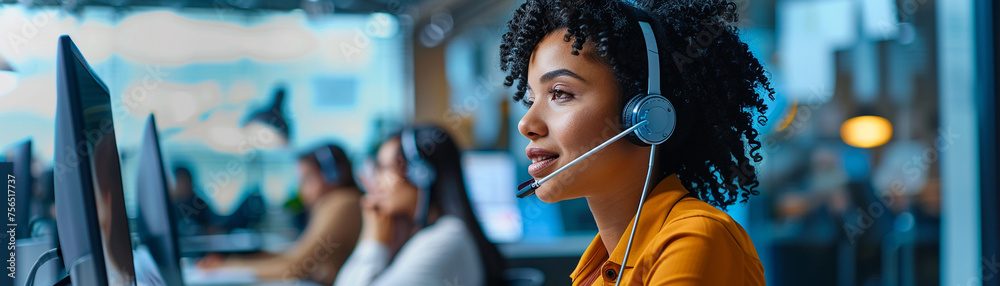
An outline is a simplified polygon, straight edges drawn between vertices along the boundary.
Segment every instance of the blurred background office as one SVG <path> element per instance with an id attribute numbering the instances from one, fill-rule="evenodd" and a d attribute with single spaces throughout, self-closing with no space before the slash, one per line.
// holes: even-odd
<path id="1" fill-rule="evenodd" d="M 523 149 L 528 142 L 515 128 L 526 109 L 511 102 L 511 91 L 504 87 L 497 56 L 502 27 L 520 1 L 436 0 L 18 0 L 0 0 L 0 157 L 11 162 L 26 140 L 32 178 L 32 218 L 51 221 L 53 153 L 55 128 L 57 37 L 68 34 L 110 91 L 127 210 L 132 219 L 137 216 L 136 182 L 144 123 L 149 113 L 156 116 L 167 179 L 179 214 L 179 233 L 186 236 L 234 233 L 267 235 L 266 241 L 292 241 L 302 230 L 297 165 L 300 152 L 323 142 L 338 142 L 355 164 L 359 176 L 368 171 L 379 140 L 408 123 L 434 123 L 449 131 L 463 149 L 463 169 L 478 219 L 518 275 L 543 285 L 564 285 L 577 260 L 598 230 L 583 199 L 552 204 L 514 197 L 515 185 L 528 177 Z M 728 211 L 751 234 L 771 285 L 1000 285 L 998 206 L 997 81 L 1000 3 L 988 0 L 737 0 L 743 38 L 769 71 L 777 93 L 762 129 L 761 195 Z M 673 56 L 697 56 L 698 44 L 712 41 L 708 25 L 689 50 Z M 32 233 L 36 238 L 54 235 L 39 222 Z M 264 243 L 260 248 L 289 247 Z M 33 256 L 19 261 L 30 266 Z"/>

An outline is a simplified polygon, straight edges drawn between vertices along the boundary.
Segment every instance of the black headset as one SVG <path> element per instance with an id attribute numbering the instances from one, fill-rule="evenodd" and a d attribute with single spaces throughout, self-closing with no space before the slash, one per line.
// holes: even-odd
<path id="1" fill-rule="evenodd" d="M 650 24 L 651 18 L 645 11 L 627 3 L 623 3 L 636 19 L 641 30 L 645 44 L 648 74 L 646 92 L 637 94 L 626 104 L 622 114 L 622 127 L 627 129 L 643 121 L 648 121 L 645 125 L 635 129 L 627 138 L 632 142 L 640 146 L 658 145 L 667 141 L 673 134 L 677 126 L 676 122 L 677 118 L 676 110 L 671 102 L 661 94 L 660 85 L 661 76 L 660 71 L 659 53 L 655 35 Z"/>
<path id="2" fill-rule="evenodd" d="M 418 143 L 417 136 L 418 129 L 413 128 L 405 128 L 400 137 L 403 154 L 407 162 L 406 176 L 408 180 L 416 186 L 418 190 L 418 197 L 417 207 L 414 218 L 417 226 L 426 226 L 427 215 L 429 208 L 431 192 L 431 188 L 436 179 L 436 170 L 422 157 Z"/>
<path id="3" fill-rule="evenodd" d="M 329 184 L 340 184 L 341 180 L 339 172 L 337 168 L 337 160 L 331 150 L 330 146 L 323 146 L 313 153 L 319 164 L 321 174 L 324 181 Z"/>

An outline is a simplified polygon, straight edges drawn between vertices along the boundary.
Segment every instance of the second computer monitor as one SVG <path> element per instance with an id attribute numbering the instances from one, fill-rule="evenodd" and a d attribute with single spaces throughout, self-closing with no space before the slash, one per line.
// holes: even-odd
<path id="1" fill-rule="evenodd" d="M 142 243 L 148 247 L 167 285 L 183 285 L 183 280 L 180 265 L 180 253 L 177 242 L 177 233 L 173 210 L 169 196 L 157 129 L 154 116 L 150 115 L 147 120 L 142 142 L 136 192 L 138 210 L 137 229 Z"/>
<path id="2" fill-rule="evenodd" d="M 15 191 L 14 195 L 15 210 L 13 219 L 16 225 L 15 230 L 15 238 L 25 238 L 30 237 L 31 203 L 33 188 L 33 179 L 31 171 L 32 163 L 32 149 L 31 140 L 25 140 L 13 146 L 6 151 L 6 161 L 14 163 L 14 176 L 16 177 L 14 189 Z"/>

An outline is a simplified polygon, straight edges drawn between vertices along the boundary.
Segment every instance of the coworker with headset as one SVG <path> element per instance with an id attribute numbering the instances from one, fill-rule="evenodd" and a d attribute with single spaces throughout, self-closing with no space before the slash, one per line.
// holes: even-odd
<path id="1" fill-rule="evenodd" d="M 505 84 L 516 87 L 514 99 L 529 106 L 517 129 L 531 141 L 525 153 L 533 162 L 527 169 L 534 179 L 521 185 L 517 193 L 521 198 L 535 193 L 542 201 L 553 202 L 582 197 L 586 198 L 600 230 L 570 276 L 574 285 L 764 285 L 764 271 L 751 240 L 742 227 L 721 210 L 758 193 L 755 163 L 762 160 L 755 123 L 766 124 L 764 96 L 773 97 L 773 91 L 761 65 L 737 35 L 736 4 L 720 0 L 616 1 L 528 0 L 513 14 L 500 45 L 501 69 L 507 73 Z"/>
<path id="2" fill-rule="evenodd" d="M 377 153 L 374 176 L 366 186 L 367 193 L 362 201 L 364 223 L 360 242 L 344 267 L 335 285 L 502 285 L 503 259 L 494 245 L 487 240 L 472 210 L 463 179 L 459 149 L 451 137 L 442 129 L 430 125 L 405 129 L 383 142 Z"/>
<path id="3" fill-rule="evenodd" d="M 299 156 L 298 166 L 300 173 L 300 196 L 309 214 L 308 222 L 304 231 L 290 250 L 282 253 L 260 253 L 247 256 L 231 256 L 226 258 L 216 255 L 210 255 L 200 261 L 198 266 L 209 269 L 219 267 L 252 268 L 259 278 L 266 280 L 281 279 L 305 279 L 328 285 L 333 283 L 356 243 L 361 230 L 361 215 L 360 202 L 362 195 L 354 179 L 351 164 L 343 150 L 335 145 L 326 145 Z"/>

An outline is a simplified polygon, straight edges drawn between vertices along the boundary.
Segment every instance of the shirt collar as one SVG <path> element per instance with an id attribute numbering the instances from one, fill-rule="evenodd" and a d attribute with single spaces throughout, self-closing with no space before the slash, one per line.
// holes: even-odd
<path id="1" fill-rule="evenodd" d="M 672 207 L 689 193 L 681 183 L 678 177 L 674 174 L 660 181 L 649 193 L 643 205 L 643 209 L 636 230 L 626 268 L 632 268 L 640 257 L 636 253 L 642 251 L 663 225 Z M 627 228 L 609 257 L 600 234 L 596 236 L 583 255 L 578 265 L 570 277 L 575 281 L 581 275 L 589 275 L 595 267 L 599 267 L 606 261 L 621 265 L 631 232 L 631 227 L 634 222 L 634 217 L 628 224 Z"/>

